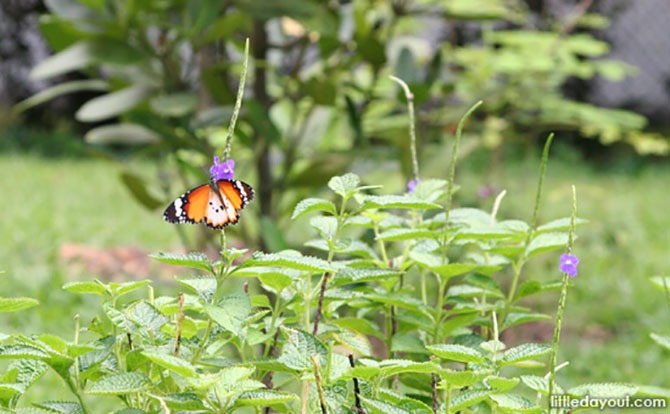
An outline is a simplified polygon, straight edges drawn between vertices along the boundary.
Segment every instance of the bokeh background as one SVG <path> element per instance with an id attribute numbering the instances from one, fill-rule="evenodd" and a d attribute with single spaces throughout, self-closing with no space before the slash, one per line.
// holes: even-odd
<path id="1" fill-rule="evenodd" d="M 261 251 L 297 248 L 312 236 L 289 218 L 296 201 L 322 193 L 330 176 L 348 171 L 359 173 L 367 184 L 383 184 L 385 192 L 402 192 L 411 176 L 407 109 L 404 95 L 388 75 L 405 79 L 414 93 L 421 177 L 445 177 L 455 125 L 466 109 L 479 99 L 485 103 L 466 128 L 457 175 L 457 205 L 490 209 L 498 192 L 508 190 L 498 216 L 530 220 L 541 148 L 548 133 L 556 132 L 541 211 L 542 222 L 570 215 L 571 185 L 577 185 L 579 216 L 590 221 L 580 229 L 574 252 L 581 257 L 580 273 L 569 295 L 561 358 L 572 362 L 561 374 L 565 383 L 627 381 L 669 387 L 668 352 L 650 337 L 651 332 L 669 334 L 670 301 L 648 278 L 667 274 L 670 263 L 669 169 L 670 77 L 670 4 L 665 0 L 627 1 L 509 0 L 370 0 L 338 1 L 292 0 L 269 4 L 252 0 L 119 2 L 100 0 L 5 0 L 0 3 L 0 263 L 1 297 L 28 296 L 39 298 L 41 306 L 25 312 L 2 315 L 0 332 L 67 332 L 73 329 L 72 318 L 96 305 L 59 289 L 66 281 L 86 279 L 123 280 L 152 278 L 162 290 L 176 290 L 172 270 L 150 262 L 149 252 L 211 249 L 211 233 L 202 228 L 167 225 L 161 218 L 163 208 L 185 190 L 206 179 L 212 155 L 221 153 L 239 79 L 244 40 L 250 38 L 251 64 L 243 108 L 233 143 L 237 177 L 255 186 L 258 199 L 243 213 L 244 224 L 228 232 L 235 244 Z M 507 341 L 545 341 L 552 336 L 552 325 L 538 323 L 519 331 Z M 528 272 L 555 278 L 556 265 L 549 256 L 530 265 Z M 556 296 L 531 304 L 548 313 L 555 312 Z"/>

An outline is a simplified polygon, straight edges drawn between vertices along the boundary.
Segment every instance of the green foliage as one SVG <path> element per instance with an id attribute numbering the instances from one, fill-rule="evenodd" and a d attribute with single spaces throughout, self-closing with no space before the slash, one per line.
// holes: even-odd
<path id="1" fill-rule="evenodd" d="M 377 150 L 401 163 L 407 177 L 410 173 L 405 141 L 406 117 L 398 115 L 397 90 L 385 77 L 394 74 L 405 80 L 413 92 L 413 102 L 422 107 L 418 120 L 425 137 L 419 151 L 431 156 L 466 106 L 483 97 L 487 97 L 474 130 L 479 132 L 476 145 L 494 149 L 507 141 L 536 141 L 537 134 L 549 129 L 575 131 L 606 143 L 625 141 L 642 154 L 668 154 L 667 139 L 643 131 L 647 120 L 628 111 L 607 109 L 568 99 L 561 88 L 569 78 L 620 80 L 634 71 L 622 62 L 604 59 L 610 46 L 587 32 L 573 33 L 574 28 L 602 29 L 607 19 L 597 14 L 576 15 L 568 22 L 546 21 L 541 30 L 520 24 L 534 18 L 524 2 L 495 0 L 434 2 L 355 1 L 350 4 L 297 0 L 266 8 L 241 0 L 225 3 L 209 0 L 190 2 L 124 2 L 108 8 L 98 1 L 47 1 L 49 13 L 40 19 L 41 31 L 56 53 L 33 69 L 35 79 L 48 79 L 73 71 L 82 71 L 91 79 L 57 84 L 16 106 L 18 112 L 66 93 L 83 91 L 104 92 L 79 108 L 74 117 L 83 122 L 114 121 L 91 129 L 85 136 L 89 143 L 141 146 L 143 157 L 150 153 L 172 157 L 157 180 L 168 188 L 159 200 L 142 190 L 157 181 L 125 173 L 123 181 L 133 196 L 150 210 L 171 200 L 184 183 L 201 180 L 201 169 L 222 145 L 223 127 L 232 111 L 244 38 L 251 38 L 253 72 L 258 81 L 247 95 L 236 134 L 242 150 L 238 151 L 238 164 L 256 165 L 260 216 L 277 228 L 285 227 L 279 208 L 305 195 L 304 191 L 321 186 L 330 176 L 342 174 L 349 166 L 366 162 Z M 450 40 L 434 45 L 417 32 L 429 17 Z M 269 152 L 280 155 L 280 169 L 271 163 Z M 268 245 L 282 242 L 256 234 Z M 372 207 L 381 201 L 392 203 L 390 198 L 369 200 Z M 455 40 L 471 32 L 463 45 Z M 490 27 L 517 27 L 513 30 L 494 30 Z M 181 182 L 178 190 L 169 187 L 171 182 Z"/>

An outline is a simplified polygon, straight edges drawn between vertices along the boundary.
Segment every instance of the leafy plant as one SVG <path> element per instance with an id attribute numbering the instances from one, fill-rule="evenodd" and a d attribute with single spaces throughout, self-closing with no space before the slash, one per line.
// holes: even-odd
<path id="1" fill-rule="evenodd" d="M 11 362 L 0 382 L 0 406 L 15 413 L 27 389 L 51 369 L 71 391 L 73 400 L 35 402 L 35 408 L 49 412 L 93 412 L 91 401 L 115 395 L 121 412 L 233 412 L 246 408 L 257 411 L 269 407 L 279 412 L 365 413 L 500 412 L 548 412 L 549 395 L 596 396 L 661 395 L 668 390 L 628 384 L 590 383 L 570 388 L 560 386 L 554 375 L 565 363 L 557 365 L 561 319 L 571 276 L 576 276 L 576 260 L 563 258 L 561 280 L 534 280 L 522 274 L 525 263 L 539 255 L 573 248 L 576 226 L 585 222 L 576 217 L 576 201 L 570 216 L 541 224 L 537 222 L 550 139 L 545 148 L 533 217 L 529 223 L 519 220 L 499 220 L 496 214 L 504 195 L 500 194 L 492 211 L 452 207 L 456 155 L 465 120 L 479 105 L 474 106 L 459 123 L 447 179 L 423 179 L 405 194 L 381 194 L 378 186 L 362 184 L 359 176 L 350 173 L 331 178 L 328 185 L 334 197 L 304 199 L 294 207 L 292 219 L 308 222 L 316 238 L 306 243 L 313 256 L 293 250 L 252 253 L 227 247 L 225 232 L 221 232 L 221 259 L 214 261 L 201 253 L 179 254 L 159 253 L 152 256 L 160 262 L 191 269 L 196 274 L 176 279 L 183 290 L 177 297 L 156 295 L 149 280 L 107 284 L 99 281 L 68 282 L 63 288 L 74 294 L 88 294 L 100 297 L 100 314 L 82 328 L 78 317 L 72 341 L 46 334 L 3 336 L 0 357 Z M 501 333 L 532 321 L 552 319 L 525 306 L 522 299 L 561 290 L 553 343 L 504 344 Z M 231 292 L 227 284 L 233 277 L 256 281 L 265 293 L 256 293 L 247 287 Z"/>

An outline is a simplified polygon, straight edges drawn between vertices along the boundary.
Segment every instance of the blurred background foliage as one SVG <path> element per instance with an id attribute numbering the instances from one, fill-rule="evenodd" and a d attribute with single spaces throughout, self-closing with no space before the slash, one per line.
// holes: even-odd
<path id="1" fill-rule="evenodd" d="M 474 101 L 483 100 L 485 105 L 467 131 L 464 155 L 481 148 L 492 149 L 486 175 L 494 178 L 502 162 L 503 143 L 525 152 L 550 131 L 564 131 L 566 137 L 594 138 L 604 144 L 623 142 L 640 154 L 668 154 L 668 139 L 647 129 L 647 118 L 631 111 L 601 107 L 571 97 L 565 85 L 600 78 L 616 81 L 636 72 L 630 64 L 606 58 L 611 48 L 593 34 L 609 24 L 605 16 L 588 11 L 591 1 L 580 2 L 563 14 L 551 13 L 534 3 L 517 0 L 376 0 L 342 1 L 292 0 L 269 4 L 247 0 L 110 1 L 106 0 L 49 0 L 32 4 L 39 11 L 38 28 L 54 54 L 32 68 L 31 79 L 50 85 L 15 105 L 12 112 L 28 117 L 45 103 L 62 95 L 76 93 L 82 103 L 74 109 L 74 119 L 86 125 L 85 141 L 100 148 L 113 147 L 127 166 L 120 177 L 135 199 L 150 209 L 159 209 L 186 188 L 207 179 L 205 168 L 214 154 L 220 154 L 239 79 L 242 48 L 246 37 L 251 38 L 252 68 L 233 151 L 239 167 L 237 177 L 256 184 L 258 224 L 237 229 L 248 242 L 275 249 L 290 245 L 285 236 L 289 213 L 296 201 L 323 185 L 330 176 L 350 170 L 360 172 L 393 166 L 409 178 L 408 123 L 403 95 L 387 75 L 396 75 L 409 83 L 416 105 L 420 158 L 427 166 L 441 164 L 448 155 L 445 140 L 452 136 L 456 121 Z M 128 159 L 153 159 L 158 166 L 154 177 L 136 173 Z M 200 246 L 204 237 L 186 242 L 192 248 Z"/>

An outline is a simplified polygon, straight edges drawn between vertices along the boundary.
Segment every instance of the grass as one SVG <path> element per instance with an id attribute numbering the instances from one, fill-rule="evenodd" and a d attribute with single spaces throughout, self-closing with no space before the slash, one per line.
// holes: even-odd
<path id="1" fill-rule="evenodd" d="M 670 308 L 662 292 L 653 290 L 648 282 L 650 276 L 667 273 L 670 266 L 670 232 L 670 217 L 667 213 L 668 196 L 663 189 L 670 180 L 670 168 L 663 165 L 645 165 L 634 173 L 614 170 L 602 171 L 591 165 L 559 153 L 550 160 L 540 218 L 542 222 L 570 215 L 571 184 L 577 187 L 579 216 L 590 221 L 578 230 L 575 252 L 581 259 L 580 273 L 569 293 L 565 325 L 559 361 L 569 360 L 572 364 L 558 374 L 566 387 L 588 382 L 633 382 L 667 387 L 670 379 L 667 369 L 668 355 L 650 339 L 649 332 L 669 333 Z M 115 163 L 86 159 L 47 159 L 32 155 L 0 154 L 0 193 L 3 197 L 0 262 L 5 282 L 0 296 L 37 296 L 42 304 L 39 309 L 12 314 L 0 322 L 0 332 L 54 332 L 72 329 L 71 315 L 85 310 L 90 303 L 60 290 L 61 285 L 71 279 L 57 259 L 58 248 L 64 243 L 71 242 L 105 248 L 117 246 L 140 246 L 152 251 L 166 250 L 180 246 L 174 227 L 163 222 L 160 211 L 149 212 L 132 200 L 118 180 L 119 166 Z M 539 165 L 537 159 L 506 164 L 492 182 L 482 182 L 481 162 L 463 163 L 457 177 L 461 189 L 457 203 L 491 209 L 493 198 L 479 199 L 476 194 L 480 185 L 491 184 L 508 191 L 498 217 L 528 219 L 531 214 Z M 526 271 L 545 273 L 547 279 L 558 277 L 556 258 L 540 256 Z M 557 296 L 546 296 L 536 305 L 551 316 L 555 311 Z M 152 165 L 139 164 L 134 167 L 142 174 L 152 174 Z"/>

